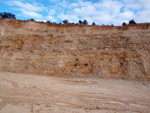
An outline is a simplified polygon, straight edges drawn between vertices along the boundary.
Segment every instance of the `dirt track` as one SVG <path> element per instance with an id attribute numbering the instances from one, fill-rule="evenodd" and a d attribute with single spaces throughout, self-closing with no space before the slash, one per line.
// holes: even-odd
<path id="1" fill-rule="evenodd" d="M 20 74 L 4 72 L 0 72 L 0 113 L 150 113 L 150 83 L 142 82 L 138 82 L 118 80 L 95 79 L 75 78 L 60 78 L 44 76 L 29 75 L 25 74 Z"/>

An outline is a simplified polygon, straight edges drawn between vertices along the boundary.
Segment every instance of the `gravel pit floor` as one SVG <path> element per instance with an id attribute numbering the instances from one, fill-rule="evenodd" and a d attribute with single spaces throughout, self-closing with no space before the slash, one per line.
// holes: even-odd
<path id="1" fill-rule="evenodd" d="M 26 74 L 21 74 L 6 72 L 0 72 L 0 113 L 150 113 L 150 83 L 148 82 L 125 81 L 125 80 L 104 79 L 82 78 L 63 78 L 47 76 L 42 76 Z"/>

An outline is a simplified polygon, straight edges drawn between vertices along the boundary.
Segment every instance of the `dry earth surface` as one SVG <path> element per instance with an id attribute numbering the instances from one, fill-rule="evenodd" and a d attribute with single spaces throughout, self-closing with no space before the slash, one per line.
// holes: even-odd
<path id="1" fill-rule="evenodd" d="M 84 78 L 62 78 L 46 76 L 41 76 L 25 74 L 21 74 L 6 72 L 0 72 L 0 113 L 150 113 L 150 83 L 148 82 L 125 81 L 125 80 L 104 79 Z"/>

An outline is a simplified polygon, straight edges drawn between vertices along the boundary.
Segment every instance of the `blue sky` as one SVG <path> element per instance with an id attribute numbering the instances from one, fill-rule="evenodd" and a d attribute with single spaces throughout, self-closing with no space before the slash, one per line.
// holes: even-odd
<path id="1" fill-rule="evenodd" d="M 116 25 L 121 25 L 123 21 L 124 22 L 127 22 L 132 19 L 139 23 L 150 22 L 150 0 L 0 0 L 0 12 L 10 12 L 14 14 L 15 14 L 17 19 L 25 20 L 33 18 L 34 20 L 39 21 L 45 21 L 50 20 L 48 21 L 60 23 L 61 22 L 65 19 L 69 19 L 69 22 L 73 22 L 77 23 L 79 20 L 83 20 L 86 19 L 90 25 L 93 21 L 97 24 L 102 25 L 102 24 L 109 25 L 113 24 Z"/>

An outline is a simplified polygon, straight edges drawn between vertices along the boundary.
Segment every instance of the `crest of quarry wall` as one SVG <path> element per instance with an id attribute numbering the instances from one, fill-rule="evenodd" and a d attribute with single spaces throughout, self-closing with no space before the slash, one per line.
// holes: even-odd
<path id="1" fill-rule="evenodd" d="M 141 24 L 122 26 L 96 26 L 74 25 L 64 25 L 48 24 L 40 23 L 32 21 L 22 21 L 10 19 L 0 19 L 0 71 L 7 71 L 24 73 L 65 76 L 65 75 L 72 76 L 87 76 L 108 77 L 128 79 L 150 79 L 150 24 Z"/>

